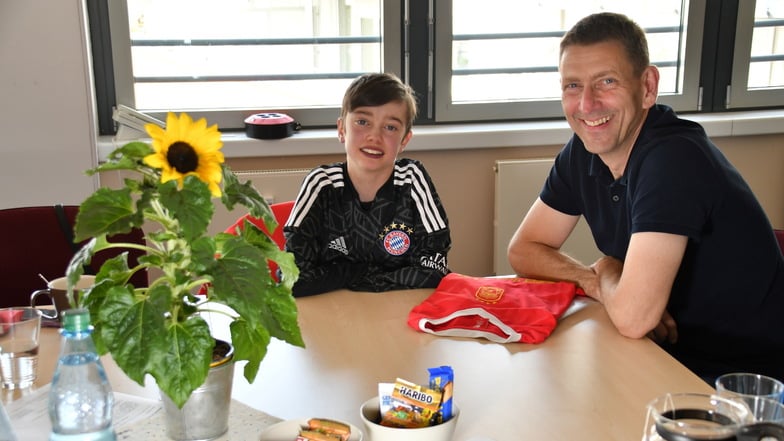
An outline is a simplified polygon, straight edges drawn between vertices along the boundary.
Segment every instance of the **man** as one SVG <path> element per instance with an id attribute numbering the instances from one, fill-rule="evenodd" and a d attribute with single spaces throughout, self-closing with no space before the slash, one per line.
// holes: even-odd
<path id="1" fill-rule="evenodd" d="M 767 217 L 747 184 L 696 123 L 679 119 L 670 108 L 657 104 L 659 71 L 649 63 L 645 33 L 623 14 L 601 13 L 582 18 L 561 41 L 559 70 L 561 74 L 563 111 L 574 135 L 557 157 L 543 189 L 510 242 L 508 253 L 511 265 L 519 275 L 573 281 L 585 290 L 586 294 L 602 303 L 619 332 L 634 339 L 650 335 L 674 356 L 709 382 L 723 372 L 749 371 L 784 379 L 784 262 Z M 603 256 L 589 267 L 558 251 L 583 215 Z"/>

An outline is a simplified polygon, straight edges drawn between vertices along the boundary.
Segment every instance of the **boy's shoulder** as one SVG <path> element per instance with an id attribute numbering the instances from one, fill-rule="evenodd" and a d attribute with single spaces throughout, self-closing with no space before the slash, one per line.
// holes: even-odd
<path id="1" fill-rule="evenodd" d="M 397 159 L 395 163 L 396 166 L 404 166 L 409 164 L 413 164 L 421 167 L 422 163 L 418 160 L 413 159 L 411 158 L 404 157 Z"/>
<path id="2" fill-rule="evenodd" d="M 305 179 L 306 181 L 319 180 L 328 180 L 334 182 L 339 181 L 343 181 L 346 173 L 345 163 L 340 162 L 329 164 L 324 164 L 314 167 L 308 174 Z"/>
<path id="3" fill-rule="evenodd" d="M 400 177 L 406 175 L 410 175 L 412 174 L 428 176 L 429 178 L 429 175 L 422 162 L 418 160 L 407 158 L 401 158 L 395 161 L 394 174 Z"/>

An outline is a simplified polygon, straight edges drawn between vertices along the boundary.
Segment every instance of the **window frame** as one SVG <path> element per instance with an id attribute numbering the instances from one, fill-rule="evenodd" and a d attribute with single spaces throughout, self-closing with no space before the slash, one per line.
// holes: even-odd
<path id="1" fill-rule="evenodd" d="M 452 52 L 452 0 L 381 0 L 382 70 L 395 73 L 414 88 L 419 99 L 420 111 L 416 122 L 417 126 L 462 123 L 515 122 L 563 119 L 560 100 L 472 103 L 450 103 Z M 747 90 L 743 87 L 729 87 L 733 84 L 745 84 L 748 76 L 754 13 L 756 1 L 722 0 L 706 0 L 688 0 L 688 14 L 686 18 L 687 39 L 684 56 L 682 93 L 675 95 L 660 95 L 658 102 L 672 106 L 678 113 L 703 113 L 755 109 L 784 109 L 784 89 Z M 134 101 L 130 38 L 128 31 L 127 0 L 87 0 L 93 61 L 99 135 L 115 135 L 117 125 L 112 119 L 113 109 L 119 104 L 131 105 Z M 339 113 L 339 106 L 317 108 L 263 109 L 288 113 L 306 129 L 333 128 Z M 174 111 L 187 111 L 196 118 L 204 117 L 228 132 L 242 130 L 244 117 L 262 109 L 213 110 L 170 109 Z M 149 116 L 165 120 L 165 112 L 151 112 Z"/>
<path id="2" fill-rule="evenodd" d="M 757 89 L 750 90 L 747 87 L 751 61 L 751 49 L 753 33 L 755 28 L 755 18 L 756 0 L 751 1 L 739 1 L 735 32 L 731 79 L 728 88 L 727 98 L 724 104 L 727 110 L 778 107 L 784 106 L 784 87 Z"/>

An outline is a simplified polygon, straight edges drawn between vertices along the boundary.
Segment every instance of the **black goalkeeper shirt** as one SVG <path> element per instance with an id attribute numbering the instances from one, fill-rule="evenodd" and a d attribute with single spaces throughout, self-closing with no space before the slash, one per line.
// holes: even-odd
<path id="1" fill-rule="evenodd" d="M 293 253 L 301 275 L 293 288 L 293 295 L 299 297 L 341 289 L 376 292 L 400 289 L 435 287 L 448 271 L 447 253 L 451 246 L 447 216 L 430 177 L 419 161 L 404 158 L 396 161 L 393 174 L 381 188 L 372 202 L 361 202 L 350 180 L 345 163 L 338 163 L 316 167 L 304 179 L 291 214 L 284 228 L 287 250 Z"/>

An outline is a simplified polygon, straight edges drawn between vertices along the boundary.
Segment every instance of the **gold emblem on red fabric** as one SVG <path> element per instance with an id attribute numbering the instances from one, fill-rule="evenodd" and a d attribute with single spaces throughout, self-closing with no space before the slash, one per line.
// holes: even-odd
<path id="1" fill-rule="evenodd" d="M 478 288 L 475 294 L 475 297 L 478 301 L 489 304 L 494 304 L 501 300 L 505 289 L 498 287 L 486 286 L 482 286 Z"/>

